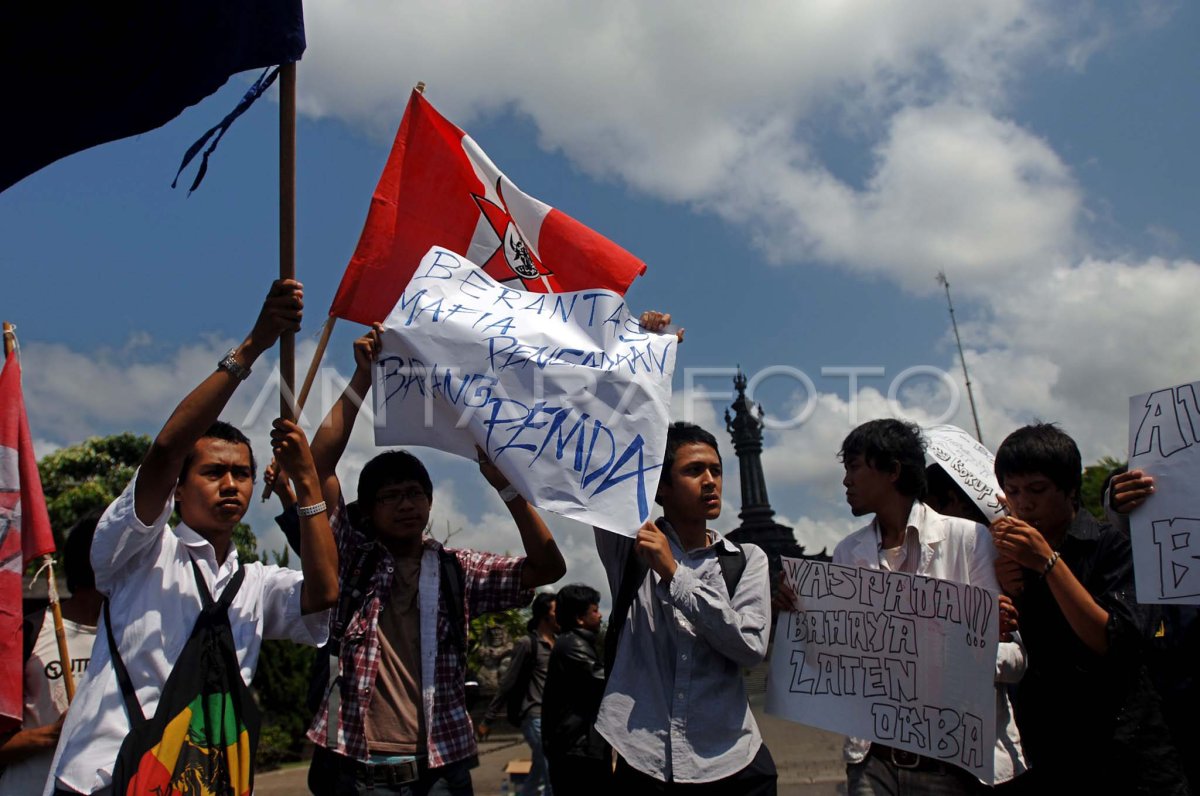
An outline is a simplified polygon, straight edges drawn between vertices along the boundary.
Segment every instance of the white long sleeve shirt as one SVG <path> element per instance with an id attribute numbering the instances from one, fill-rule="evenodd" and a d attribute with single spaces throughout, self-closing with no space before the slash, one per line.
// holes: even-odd
<path id="1" fill-rule="evenodd" d="M 917 555 L 916 566 L 906 560 L 902 568 L 905 572 L 981 587 L 998 595 L 1000 591 L 994 565 L 997 554 L 987 527 L 964 519 L 944 516 L 915 500 L 908 519 L 903 547 L 904 556 Z M 1025 649 L 1017 633 L 1012 642 L 1002 642 L 998 645 L 995 677 L 997 709 L 996 718 L 995 783 L 1004 782 L 1027 769 L 1018 732 L 1004 684 L 1018 682 L 1026 669 Z M 832 563 L 878 570 L 885 567 L 886 559 L 877 522 L 873 521 L 841 541 L 835 549 Z M 870 748 L 870 741 L 848 737 L 844 754 L 848 762 L 859 763 L 865 758 Z"/>
<path id="2" fill-rule="evenodd" d="M 202 605 L 190 559 L 194 558 L 215 600 L 238 568 L 237 550 L 231 548 L 224 562 L 217 563 L 214 547 L 198 533 L 182 524 L 172 530 L 167 524 L 173 502 L 168 498 L 154 524 L 144 525 L 135 512 L 136 475 L 124 491 L 106 510 L 95 531 L 91 554 L 97 589 L 109 598 L 114 636 L 146 718 L 154 715 L 164 685 L 199 616 Z M 56 782 L 84 794 L 108 786 L 119 749 L 131 726 L 114 670 L 102 618 L 87 675 L 80 683 L 66 718 L 45 793 L 52 794 Z M 318 647 L 327 640 L 329 611 L 301 615 L 302 572 L 254 562 L 245 566 L 245 579 L 228 612 L 242 678 L 249 685 L 256 668 L 261 642 L 265 639 L 286 639 Z"/>

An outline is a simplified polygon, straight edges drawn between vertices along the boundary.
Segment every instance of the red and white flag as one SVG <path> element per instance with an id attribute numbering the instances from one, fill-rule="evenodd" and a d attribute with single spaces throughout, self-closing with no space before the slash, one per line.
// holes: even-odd
<path id="1" fill-rule="evenodd" d="M 53 551 L 55 546 L 39 477 L 21 391 L 21 374 L 17 355 L 14 351 L 8 357 L 0 377 L 0 733 L 19 727 L 23 712 L 22 575 L 26 563 Z"/>
<path id="2" fill-rule="evenodd" d="M 449 249 L 483 268 L 494 279 L 513 288 L 546 293 L 602 288 L 624 294 L 634 279 L 645 271 L 645 264 L 621 247 L 563 213 L 522 192 L 492 162 L 471 137 L 441 116 L 419 91 L 412 93 L 389 157 L 376 188 L 364 229 L 330 309 L 331 315 L 366 324 L 386 319 L 424 255 L 435 245 Z"/>

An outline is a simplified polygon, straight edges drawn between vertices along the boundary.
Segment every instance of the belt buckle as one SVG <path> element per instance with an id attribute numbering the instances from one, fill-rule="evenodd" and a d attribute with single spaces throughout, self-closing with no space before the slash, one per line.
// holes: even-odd
<path id="1" fill-rule="evenodd" d="M 419 769 L 418 762 L 414 760 L 401 763 L 382 766 L 386 771 L 386 778 L 388 786 L 396 786 L 409 784 L 419 780 Z"/>
<path id="2" fill-rule="evenodd" d="M 913 752 L 905 750 L 894 748 L 890 748 L 890 757 L 891 761 L 897 768 L 904 769 L 915 769 L 919 767 L 921 762 L 921 756 Z"/>

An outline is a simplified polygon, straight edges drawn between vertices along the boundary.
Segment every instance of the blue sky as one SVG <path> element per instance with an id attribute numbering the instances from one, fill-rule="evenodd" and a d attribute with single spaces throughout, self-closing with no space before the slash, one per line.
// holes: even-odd
<path id="1" fill-rule="evenodd" d="M 841 498 L 835 451 L 852 422 L 894 412 L 884 398 L 895 375 L 912 366 L 931 365 L 961 379 L 937 272 L 945 269 L 951 281 L 987 443 L 994 448 L 1008 431 L 1035 417 L 1062 422 L 1090 460 L 1125 448 L 1127 396 L 1196 378 L 1200 324 L 1191 304 L 1200 287 L 1197 181 L 1200 9 L 1185 3 L 1044 3 L 1016 0 L 738 4 L 540 3 L 481 5 L 330 1 L 306 8 L 309 48 L 300 67 L 298 266 L 310 307 L 299 358 L 304 362 L 354 244 L 409 90 L 421 79 L 434 106 L 470 133 L 520 187 L 608 235 L 645 260 L 650 270 L 627 294 L 633 309 L 670 309 L 689 331 L 676 368 L 676 413 L 689 404 L 684 369 L 743 366 L 752 374 L 779 365 L 802 370 L 815 381 L 817 409 L 805 425 L 768 435 L 765 458 L 772 502 L 805 544 L 829 545 L 856 526 Z M 0 314 L 20 327 L 31 423 L 41 451 L 123 429 L 153 433 L 182 396 L 248 328 L 276 267 L 276 104 L 262 100 L 222 140 L 204 185 L 191 197 L 168 186 L 186 146 L 233 107 L 250 78 L 242 77 L 159 130 L 66 158 L 0 194 Z M 461 528 L 454 541 L 506 551 L 519 545 L 498 500 L 481 490 L 472 467 L 429 453 L 436 482 L 435 533 Z M 926 378 L 899 392 L 904 415 L 926 421 L 946 408 L 946 389 Z M 585 531 L 557 521 L 573 580 L 600 581 Z M 795 382 L 776 378 L 758 393 L 769 414 L 785 416 L 806 399 Z M 852 397 L 845 378 L 821 377 L 822 367 L 879 366 L 885 376 L 863 379 Z M 354 327 L 342 321 L 326 364 L 346 373 Z M 260 371 L 235 399 L 226 417 L 242 422 L 264 382 Z M 346 456 L 348 481 L 373 451 L 365 429 Z M 724 405 L 693 401 L 693 419 L 715 427 Z M 739 498 L 732 477 L 720 528 L 735 527 Z M 279 545 L 264 508 L 250 518 L 268 546 Z M 264 456 L 267 417 L 249 425 Z M 952 422 L 970 424 L 965 398 Z M 711 391 L 728 385 L 724 377 L 700 382 Z"/>

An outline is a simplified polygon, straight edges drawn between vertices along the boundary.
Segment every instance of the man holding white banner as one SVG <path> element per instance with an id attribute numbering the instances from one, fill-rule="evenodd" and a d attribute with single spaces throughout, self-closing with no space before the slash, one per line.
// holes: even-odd
<path id="1" fill-rule="evenodd" d="M 465 702 L 466 628 L 471 619 L 484 613 L 528 605 L 534 587 L 559 580 L 566 566 L 547 527 L 534 509 L 481 452 L 478 457 L 480 472 L 505 503 L 522 538 L 525 558 L 446 548 L 426 534 L 433 497 L 432 481 L 422 463 L 408 451 L 388 451 L 367 462 L 359 478 L 357 501 L 347 507 L 335 469 L 345 449 L 381 349 L 382 325 L 355 341 L 356 370 L 346 390 L 330 410 L 311 446 L 341 557 L 340 594 L 330 633 L 330 680 L 308 736 L 316 745 L 308 786 L 315 794 L 355 794 L 371 792 L 469 794 L 477 743 Z"/>

